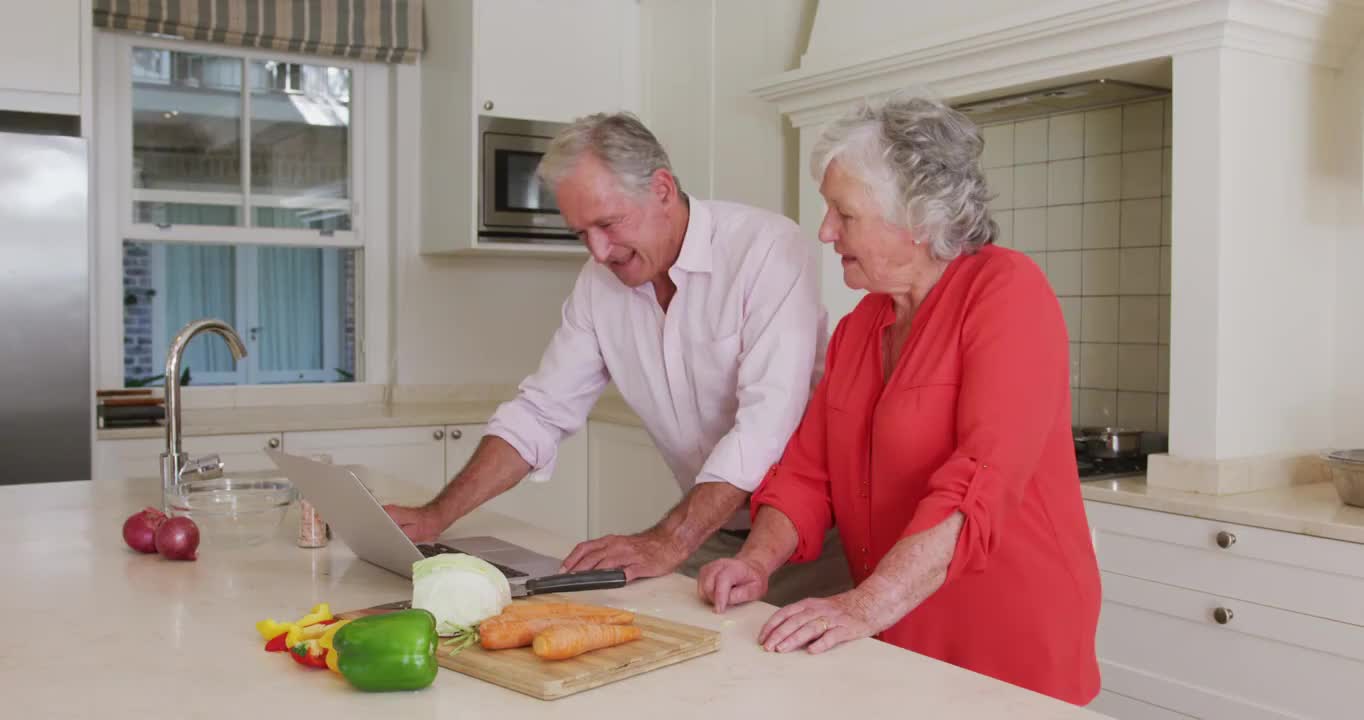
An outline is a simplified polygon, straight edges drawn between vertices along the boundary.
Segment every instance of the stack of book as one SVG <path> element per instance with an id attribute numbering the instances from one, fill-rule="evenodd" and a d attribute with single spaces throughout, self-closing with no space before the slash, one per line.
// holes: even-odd
<path id="1" fill-rule="evenodd" d="M 97 428 L 102 428 L 158 426 L 165 418 L 164 399 L 149 389 L 127 389 L 125 390 L 97 390 Z"/>

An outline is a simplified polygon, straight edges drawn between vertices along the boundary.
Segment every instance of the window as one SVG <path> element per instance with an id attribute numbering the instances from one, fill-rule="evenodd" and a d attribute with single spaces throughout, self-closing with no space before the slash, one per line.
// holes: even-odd
<path id="1" fill-rule="evenodd" d="M 99 178 L 113 178 L 117 194 L 98 184 L 101 217 L 117 217 L 116 231 L 100 232 L 101 257 L 110 260 L 99 281 L 117 285 L 123 312 L 104 311 L 99 321 L 108 328 L 121 327 L 114 340 L 101 338 L 101 385 L 120 373 L 122 385 L 160 384 L 169 342 L 185 323 L 212 316 L 232 324 L 247 346 L 247 358 L 236 363 L 218 338 L 197 338 L 185 351 L 189 385 L 364 382 L 366 330 L 384 323 L 385 308 L 367 306 L 366 288 L 380 301 L 386 296 L 385 217 L 367 225 L 358 221 L 365 142 L 371 143 L 370 156 L 387 148 L 388 139 L 364 125 L 362 103 L 382 103 L 388 68 L 338 62 L 328 58 L 286 57 L 231 48 L 99 32 L 98 86 L 97 111 L 114 129 L 96 134 Z"/>

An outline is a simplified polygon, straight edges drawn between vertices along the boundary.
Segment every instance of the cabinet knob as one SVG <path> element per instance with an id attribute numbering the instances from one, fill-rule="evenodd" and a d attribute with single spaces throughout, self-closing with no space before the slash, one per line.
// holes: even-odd
<path id="1" fill-rule="evenodd" d="M 443 439 L 445 434 L 443 429 L 438 429 L 433 432 L 434 439 L 439 440 Z"/>
<path id="2" fill-rule="evenodd" d="M 452 429 L 449 433 L 449 437 L 453 440 L 458 440 L 462 438 L 462 430 L 458 429 Z"/>
<path id="3" fill-rule="evenodd" d="M 1236 543 L 1236 536 L 1232 533 L 1225 531 L 1219 531 L 1216 536 L 1216 542 L 1219 547 L 1225 549 L 1230 547 Z"/>
<path id="4" fill-rule="evenodd" d="M 1214 610 L 1213 615 L 1215 621 L 1219 624 L 1226 625 L 1233 619 L 1234 615 L 1233 611 L 1229 608 L 1219 607 Z"/>
<path id="5" fill-rule="evenodd" d="M 493 110 L 494 106 L 493 101 L 489 100 L 483 103 L 483 108 L 485 111 L 489 111 Z"/>
<path id="6" fill-rule="evenodd" d="M 278 449 L 280 446 L 280 440 L 277 438 L 270 438 L 267 443 L 271 449 Z"/>

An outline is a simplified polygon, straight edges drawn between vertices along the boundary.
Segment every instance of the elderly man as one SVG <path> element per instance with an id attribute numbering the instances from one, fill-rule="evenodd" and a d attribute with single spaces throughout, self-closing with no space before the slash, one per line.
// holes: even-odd
<path id="1" fill-rule="evenodd" d="M 683 500 L 648 529 L 629 536 L 608 536 L 579 544 L 562 562 L 566 572 L 621 567 L 630 580 L 682 570 L 693 577 L 706 560 L 733 555 L 747 535 L 746 500 L 778 457 L 804 411 L 823 352 L 825 325 L 810 254 L 794 222 L 774 213 L 735 204 L 700 200 L 683 194 L 662 146 L 644 125 L 628 114 L 596 115 L 575 122 L 554 139 L 537 172 L 554 192 L 563 217 L 593 256 L 581 271 L 537 372 L 522 382 L 518 396 L 498 409 L 472 459 L 434 500 L 419 508 L 388 506 L 389 513 L 413 540 L 429 540 L 484 502 L 511 488 L 531 471 L 552 468 L 559 441 L 580 429 L 609 380 L 642 420 L 684 493 Z M 836 592 L 850 584 L 835 535 L 829 537 L 819 562 L 793 569 L 771 581 L 769 598 L 776 602 Z"/>

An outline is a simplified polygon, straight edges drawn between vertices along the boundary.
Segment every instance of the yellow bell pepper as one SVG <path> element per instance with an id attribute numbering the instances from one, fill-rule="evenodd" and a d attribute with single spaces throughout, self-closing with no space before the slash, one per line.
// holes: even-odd
<path id="1" fill-rule="evenodd" d="M 333 647 L 333 639 L 337 631 L 352 620 L 349 619 L 339 621 L 328 626 L 326 630 L 319 640 L 319 644 L 326 652 L 326 663 L 328 668 L 335 672 L 340 672 L 337 662 L 339 656 Z"/>
<path id="2" fill-rule="evenodd" d="M 328 625 L 313 624 L 308 626 L 301 626 L 295 625 L 287 632 L 285 642 L 285 647 L 292 648 L 299 644 L 309 640 L 320 639 L 330 626 Z"/>
<path id="3" fill-rule="evenodd" d="M 258 632 L 267 642 L 281 635 L 286 635 L 286 647 L 293 647 L 299 640 L 302 629 L 334 619 L 328 603 L 318 603 L 309 612 L 297 621 L 282 623 L 270 618 L 260 621 L 255 625 Z"/>
<path id="4" fill-rule="evenodd" d="M 287 633 L 295 625 L 292 623 L 281 623 L 271 619 L 266 619 L 256 623 L 256 628 L 264 640 L 268 641 L 281 634 Z"/>

